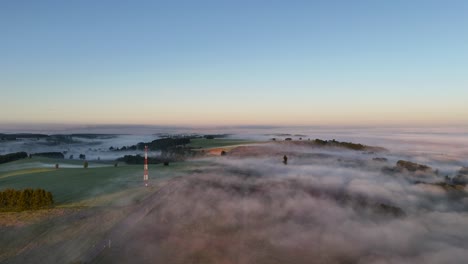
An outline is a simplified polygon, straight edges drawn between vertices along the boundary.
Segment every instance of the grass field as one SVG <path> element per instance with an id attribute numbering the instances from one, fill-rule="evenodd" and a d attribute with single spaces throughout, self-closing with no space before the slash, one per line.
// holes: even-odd
<path id="1" fill-rule="evenodd" d="M 56 205 L 53 209 L 17 212 L 0 212 L 0 264 L 4 261 L 15 263 L 21 263 L 30 262 L 32 258 L 46 259 L 52 257 L 48 262 L 69 263 L 71 259 L 80 257 L 83 252 L 92 252 L 94 245 L 105 239 L 109 229 L 132 212 L 132 208 L 167 184 L 175 176 L 189 175 L 198 167 L 207 165 L 205 161 L 191 161 L 172 163 L 168 166 L 149 164 L 149 187 L 143 187 L 143 166 L 121 164 L 117 167 L 113 166 L 114 162 L 90 163 L 90 168 L 86 169 L 79 167 L 64 168 L 68 165 L 82 165 L 82 161 L 59 160 L 44 158 L 31 158 L 0 165 L 0 190 L 11 188 L 19 189 L 28 188 L 42 188 L 53 193 Z M 42 248 L 60 249 L 53 255 Z M 56 170 L 53 166 L 57 163 L 64 167 Z"/>
<path id="2" fill-rule="evenodd" d="M 87 169 L 83 169 L 83 161 L 79 160 L 52 159 L 41 157 L 33 157 L 0 165 L 0 190 L 8 188 L 20 189 L 29 188 L 41 188 L 52 192 L 55 202 L 55 208 L 31 211 L 13 212 L 0 212 L 0 263 L 29 263 L 32 259 L 48 263 L 71 263 L 73 259 L 81 260 L 93 255 L 102 246 L 101 242 L 107 238 L 112 227 L 124 220 L 137 208 L 149 197 L 157 193 L 179 176 L 188 177 L 206 167 L 210 163 L 204 159 L 172 163 L 168 166 L 158 165 L 149 165 L 149 187 L 144 187 L 143 178 L 143 165 L 128 165 L 121 163 L 115 168 L 113 161 L 90 162 Z M 196 143 L 208 147 L 245 142 L 241 141 L 205 142 L 203 140 Z M 55 169 L 57 162 L 60 167 Z"/>
<path id="3" fill-rule="evenodd" d="M 83 205 L 83 201 L 95 201 L 98 196 L 109 196 L 115 193 L 121 193 L 130 189 L 142 186 L 143 170 L 142 165 L 131 165 L 119 164 L 118 168 L 110 164 L 101 163 L 97 164 L 90 163 L 90 168 L 85 169 L 81 167 L 71 168 L 62 168 L 57 169 L 53 168 L 54 163 L 59 163 L 61 166 L 83 164 L 79 161 L 61 160 L 42 158 L 33 158 L 0 165 L 0 189 L 13 188 L 17 189 L 30 188 L 41 188 L 52 192 L 56 205 L 61 206 L 69 204 L 78 204 Z M 188 167 L 183 163 L 171 163 L 170 166 L 154 165 L 149 165 L 150 183 L 165 178 L 170 177 L 182 172 Z M 51 164 L 51 167 L 43 167 L 43 164 Z M 93 167 L 93 165 L 98 165 L 101 167 Z"/>
<path id="4" fill-rule="evenodd" d="M 57 206 L 97 204 L 98 197 L 102 196 L 102 200 L 106 200 L 118 193 L 125 197 L 125 191 L 142 186 L 143 170 L 143 165 L 128 165 L 120 163 L 118 167 L 114 167 L 114 161 L 89 162 L 89 168 L 83 169 L 83 160 L 55 159 L 40 157 L 33 157 L 3 164 L 0 164 L 0 190 L 8 188 L 20 189 L 29 188 L 42 188 L 52 193 Z M 165 178 L 184 173 L 188 168 L 195 169 L 200 162 L 194 161 L 172 163 L 168 166 L 156 165 L 149 165 L 150 183 Z M 195 148 L 208 149 L 254 143 L 257 142 L 239 139 L 206 139 L 193 139 L 190 146 Z M 55 164 L 59 164 L 59 169 L 55 169 Z"/>
<path id="5" fill-rule="evenodd" d="M 207 149 L 208 148 L 215 148 L 227 146 L 232 146 L 237 145 L 248 144 L 257 143 L 259 142 L 245 140 L 241 139 L 210 139 L 200 138 L 198 139 L 191 139 L 191 143 L 189 145 L 190 147 Z"/>

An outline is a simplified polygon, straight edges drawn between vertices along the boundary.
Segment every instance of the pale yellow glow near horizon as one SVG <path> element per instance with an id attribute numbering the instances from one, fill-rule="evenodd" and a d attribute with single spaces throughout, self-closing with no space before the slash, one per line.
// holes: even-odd
<path id="1" fill-rule="evenodd" d="M 351 91 L 329 95 L 324 92 L 315 96 L 305 96 L 300 93 L 285 93 L 278 97 L 272 97 L 265 93 L 254 92 L 248 95 L 232 93 L 223 100 L 224 96 L 218 95 L 207 101 L 198 93 L 193 96 L 178 96 L 175 92 L 164 96 L 151 94 L 143 98 L 133 93 L 123 99 L 112 96 L 106 97 L 83 94 L 73 95 L 67 101 L 52 97 L 46 100 L 33 100 L 30 105 L 24 105 L 14 98 L 5 101 L 2 105 L 2 109 L 16 109 L 12 111 L 1 111 L 0 116 L 0 123 L 44 123 L 67 124 L 112 124 L 177 125 L 281 125 L 289 126 L 298 125 L 407 125 L 451 125 L 468 124 L 468 105 L 462 97 L 447 102 L 447 98 L 428 98 L 417 100 L 409 96 L 405 97 L 395 93 L 385 93 L 386 100 L 374 100 L 370 98 L 357 96 Z"/>
<path id="2" fill-rule="evenodd" d="M 468 124 L 468 108 L 456 106 L 449 107 L 445 106 L 424 107 L 403 107 L 392 109 L 364 106 L 350 106 L 345 110 L 332 107 L 309 106 L 301 104 L 291 107 L 280 107 L 240 104 L 236 107 L 229 104 L 219 102 L 208 105 L 194 105 L 190 107 L 172 106 L 155 106 L 149 105 L 135 108 L 112 106 L 104 111 L 100 108 L 87 107 L 77 108 L 70 107 L 59 109 L 40 109 L 36 110 L 26 109 L 2 118 L 2 123 L 45 123 L 68 124 L 121 124 L 164 125 L 308 125 L 444 125 Z"/>

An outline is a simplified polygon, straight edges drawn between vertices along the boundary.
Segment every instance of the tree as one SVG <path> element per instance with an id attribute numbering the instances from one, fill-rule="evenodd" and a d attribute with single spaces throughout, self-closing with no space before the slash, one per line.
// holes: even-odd
<path id="1" fill-rule="evenodd" d="M 0 192 L 0 208 L 4 208 L 6 205 L 7 201 L 6 196 L 4 192 Z"/>
<path id="2" fill-rule="evenodd" d="M 46 197 L 45 201 L 45 205 L 48 207 L 49 207 L 53 206 L 54 202 L 53 197 L 51 192 L 47 192 L 45 196 Z"/>
<path id="3" fill-rule="evenodd" d="M 79 157 L 79 159 L 84 160 L 86 159 L 86 155 L 82 154 L 80 154 Z"/>
<path id="4" fill-rule="evenodd" d="M 35 189 L 33 192 L 31 202 L 31 208 L 33 209 L 37 209 L 41 208 L 41 207 L 43 203 L 43 199 L 42 194 L 40 189 Z"/>
<path id="5" fill-rule="evenodd" d="M 17 205 L 16 204 L 18 210 L 28 210 L 32 208 L 33 189 L 29 188 L 28 188 L 26 189 L 25 189 L 20 192 L 18 200 Z"/>
<path id="6" fill-rule="evenodd" d="M 6 191 L 5 189 L 6 197 L 6 208 L 12 210 L 16 210 L 17 202 L 18 204 L 19 196 L 20 192 L 13 189 L 7 189 Z"/>
<path id="7" fill-rule="evenodd" d="M 40 189 L 39 191 L 41 199 L 40 200 L 40 206 L 38 207 L 42 208 L 46 207 L 50 207 L 48 200 L 49 200 L 49 197 L 47 197 L 47 193 L 49 193 L 44 190 L 45 189 Z"/>

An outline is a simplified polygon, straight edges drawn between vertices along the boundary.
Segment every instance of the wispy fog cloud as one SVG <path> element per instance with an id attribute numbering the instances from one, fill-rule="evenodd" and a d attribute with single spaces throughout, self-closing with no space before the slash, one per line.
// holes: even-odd
<path id="1" fill-rule="evenodd" d="M 420 137 L 414 137 L 406 132 L 384 131 L 357 131 L 348 133 L 310 130 L 290 134 L 305 134 L 307 138 L 335 139 L 386 147 L 387 151 L 373 152 L 323 148 L 277 143 L 260 144 L 234 150 L 226 156 L 209 157 L 188 162 L 186 168 L 146 200 L 137 202 L 130 199 L 125 204 L 130 204 L 133 212 L 126 219 L 106 233 L 116 250 L 103 251 L 99 256 L 100 260 L 112 262 L 149 263 L 317 263 L 464 263 L 468 257 L 468 190 L 447 190 L 431 183 L 442 182 L 446 174 L 453 177 L 466 162 L 468 144 L 464 134 L 445 135 L 429 132 Z M 438 175 L 418 176 L 408 173 L 386 173 L 381 168 L 392 167 L 401 159 L 423 163 L 441 171 Z M 117 137 L 110 141 L 100 142 L 100 147 L 143 141 L 148 138 Z M 84 260 L 78 256 L 90 256 L 85 252 L 77 252 L 75 242 L 71 242 L 58 254 L 65 260 L 67 252 L 74 252 L 73 260 Z M 157 178 L 161 171 L 151 167 L 151 175 Z M 272 137 L 264 133 L 254 135 L 258 139 Z M 289 157 L 287 166 L 281 162 L 284 154 Z M 387 158 L 382 161 L 374 161 L 375 157 Z M 429 184 L 416 184 L 418 180 Z"/>
<path id="2" fill-rule="evenodd" d="M 338 160 L 351 157 L 349 153 L 329 150 L 323 152 L 334 157 L 322 163 L 320 157 L 300 158 L 306 151 L 299 149 L 297 156 L 301 161 L 297 163 L 292 156 L 288 165 L 282 164 L 280 154 L 251 157 L 231 156 L 205 159 L 210 165 L 205 168 L 199 168 L 190 176 L 180 178 L 161 196 L 152 201 L 153 209 L 137 226 L 131 226 L 124 240 L 133 242 L 134 246 L 107 257 L 128 260 L 132 250 L 141 249 L 142 255 L 132 255 L 132 260 L 144 262 L 148 260 L 164 263 L 463 263 L 467 257 L 468 233 L 464 232 L 468 226 L 466 189 L 458 198 L 450 197 L 445 190 L 437 186 L 411 183 L 407 176 L 385 175 L 372 161 L 356 167 L 349 167 Z M 353 158 L 368 161 L 373 157 L 357 151 Z M 380 155 L 396 155 L 391 153 L 384 153 Z M 312 152 L 321 152 L 315 148 Z"/>

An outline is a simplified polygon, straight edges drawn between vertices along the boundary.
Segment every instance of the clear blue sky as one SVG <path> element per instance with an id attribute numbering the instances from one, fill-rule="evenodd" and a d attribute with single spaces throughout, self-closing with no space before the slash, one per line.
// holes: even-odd
<path id="1" fill-rule="evenodd" d="M 0 123 L 159 124 L 203 125 L 216 124 L 283 124 L 287 125 L 344 124 L 468 124 L 468 1 L 397 0 L 341 1 L 110 1 L 5 1 L 0 1 Z"/>

